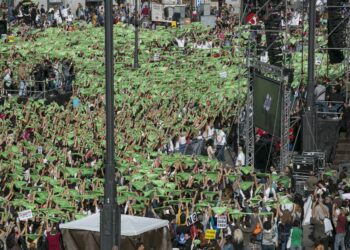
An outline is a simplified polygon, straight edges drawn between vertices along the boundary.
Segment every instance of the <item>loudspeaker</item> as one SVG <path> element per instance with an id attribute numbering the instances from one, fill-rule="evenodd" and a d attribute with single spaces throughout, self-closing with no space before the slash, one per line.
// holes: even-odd
<path id="1" fill-rule="evenodd" d="M 326 153 L 323 151 L 314 151 L 312 152 L 303 152 L 302 155 L 305 156 L 311 156 L 315 158 L 315 170 L 316 168 L 318 172 L 322 171 L 323 172 L 325 168 L 326 162 L 326 157 L 325 159 Z"/>
<path id="2" fill-rule="evenodd" d="M 7 34 L 7 24 L 6 20 L 0 20 L 0 35 L 5 34 Z"/>
<path id="3" fill-rule="evenodd" d="M 342 12 L 342 6 L 347 3 L 343 0 L 328 0 L 328 5 L 332 7 L 328 7 L 328 20 L 327 24 L 328 34 L 329 35 L 328 40 L 328 48 L 330 48 L 328 51 L 330 62 L 332 64 L 336 64 L 342 62 L 345 58 L 343 53 L 341 49 L 346 47 L 346 39 L 344 39 L 346 36 L 346 25 L 348 22 L 347 18 L 344 18 Z M 331 49 L 335 47 L 337 49 Z"/>
<path id="4" fill-rule="evenodd" d="M 282 63 L 283 57 L 282 53 L 283 39 L 279 32 L 278 31 L 281 24 L 282 16 L 278 13 L 272 13 L 265 22 L 266 38 L 267 49 L 270 62 L 270 64 L 280 67 L 282 67 Z"/>
<path id="5" fill-rule="evenodd" d="M 181 13 L 177 13 L 177 12 L 173 14 L 172 21 L 174 21 L 179 22 L 181 18 Z"/>
<path id="6" fill-rule="evenodd" d="M 293 166 L 293 170 L 295 174 L 305 174 L 305 175 L 309 174 L 310 171 L 315 171 L 316 162 L 316 158 L 314 156 L 302 155 L 296 155 L 292 158 Z"/>

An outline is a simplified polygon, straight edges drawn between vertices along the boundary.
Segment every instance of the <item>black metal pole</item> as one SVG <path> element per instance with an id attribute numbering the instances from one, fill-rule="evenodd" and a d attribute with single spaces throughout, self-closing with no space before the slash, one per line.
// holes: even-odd
<path id="1" fill-rule="evenodd" d="M 133 0 L 135 1 L 135 5 L 134 22 L 135 33 L 134 50 L 134 64 L 133 66 L 135 69 L 139 67 L 138 59 L 138 55 L 139 35 L 139 28 L 138 30 L 139 23 L 138 6 L 138 0 Z"/>
<path id="2" fill-rule="evenodd" d="M 101 214 L 100 227 L 100 246 L 101 250 L 111 250 L 116 245 L 120 247 L 119 243 L 120 235 L 120 219 L 116 204 L 116 191 L 115 174 L 114 151 L 114 76 L 113 53 L 113 31 L 112 0 L 105 0 L 105 67 L 106 89 L 106 153 L 104 171 L 105 176 L 104 191 L 104 202 Z"/>
<path id="3" fill-rule="evenodd" d="M 307 87 L 306 108 L 303 119 L 303 151 L 311 151 L 316 150 L 317 140 L 316 142 L 315 124 L 316 120 L 315 113 L 314 95 L 315 83 L 315 41 L 316 19 L 316 0 L 309 0 L 309 25 L 308 48 L 308 82 Z"/>

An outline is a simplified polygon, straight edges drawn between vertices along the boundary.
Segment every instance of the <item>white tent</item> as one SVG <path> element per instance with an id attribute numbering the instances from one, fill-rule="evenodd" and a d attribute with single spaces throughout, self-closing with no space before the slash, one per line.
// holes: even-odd
<path id="1" fill-rule="evenodd" d="M 133 216 L 127 215 L 121 215 L 121 236 L 134 236 L 142 234 L 148 231 L 154 230 L 165 227 L 169 224 L 167 220 L 155 219 L 144 217 Z M 60 229 L 70 229 L 91 231 L 96 232 L 100 232 L 100 214 L 94 214 L 81 219 L 60 225 Z"/>
<path id="2" fill-rule="evenodd" d="M 169 222 L 166 220 L 156 219 L 126 215 L 121 215 L 121 229 L 122 249 L 134 249 L 135 243 L 141 241 L 150 248 L 162 250 L 171 249 L 170 236 L 168 226 Z M 99 213 L 81 219 L 60 225 L 60 229 L 62 230 L 64 244 L 67 250 L 74 250 L 87 249 L 87 247 L 91 250 L 99 249 L 100 215 Z"/>

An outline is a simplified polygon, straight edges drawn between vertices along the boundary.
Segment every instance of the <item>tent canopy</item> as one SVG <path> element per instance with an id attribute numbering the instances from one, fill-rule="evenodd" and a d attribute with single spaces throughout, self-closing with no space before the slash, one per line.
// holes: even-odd
<path id="1" fill-rule="evenodd" d="M 134 216 L 126 215 L 121 215 L 121 236 L 134 236 L 142 234 L 149 231 L 154 230 L 165 227 L 169 224 L 167 220 L 155 219 L 143 217 Z M 60 225 L 61 230 L 62 229 L 85 230 L 87 231 L 100 232 L 100 213 L 94 214 L 81 219 Z"/>

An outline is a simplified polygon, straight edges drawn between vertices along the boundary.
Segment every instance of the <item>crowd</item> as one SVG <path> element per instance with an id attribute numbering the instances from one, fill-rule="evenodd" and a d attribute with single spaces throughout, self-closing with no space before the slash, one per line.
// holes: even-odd
<path id="1" fill-rule="evenodd" d="M 21 1 L 15 8 L 11 7 L 6 8 L 5 4 L 2 9 L 7 9 L 6 13 L 4 13 L 4 16 L 9 23 L 13 25 L 18 25 L 23 23 L 34 28 L 43 28 L 60 26 L 64 25 L 66 29 L 72 30 L 74 25 L 72 24 L 76 22 L 76 26 L 82 23 L 92 23 L 92 25 L 98 27 L 103 26 L 104 22 L 104 5 L 87 5 L 83 6 L 80 2 L 77 6 L 73 6 L 74 12 L 71 7 L 72 6 L 66 5 L 54 6 L 47 9 L 42 5 L 40 6 L 34 3 Z M 220 9 L 220 11 L 215 7 L 211 8 L 210 14 L 217 16 L 216 24 L 220 29 L 227 28 L 232 29 L 239 22 L 237 14 L 231 4 L 223 4 Z M 113 19 L 115 24 L 119 22 L 127 24 L 134 24 L 135 11 L 133 6 L 128 3 L 113 4 Z M 150 23 L 150 7 L 148 1 L 142 1 L 138 16 L 140 24 L 144 27 L 151 27 Z M 193 11 L 192 12 L 190 7 L 186 7 L 186 17 L 198 21 L 198 14 L 204 14 Z"/>
<path id="2" fill-rule="evenodd" d="M 50 7 L 49 9 L 45 9 L 44 5 L 39 6 L 36 4 L 22 1 L 14 8 L 9 6 L 7 13 L 7 21 L 13 25 L 18 25 L 22 23 L 35 28 L 43 28 L 60 26 L 64 25 L 68 31 L 72 29 L 74 21 L 86 22 L 87 24 L 92 23 L 95 27 L 103 26 L 104 22 L 104 5 L 88 5 L 84 6 L 80 3 L 76 6 L 74 14 L 69 4 L 56 7 Z M 135 15 L 133 7 L 128 3 L 124 4 L 113 4 L 113 15 L 114 23 L 122 22 L 123 23 L 134 24 L 134 15 Z M 143 2 L 139 14 L 140 22 L 144 22 L 148 20 L 150 11 L 149 9 L 148 2 Z"/>
<path id="3" fill-rule="evenodd" d="M 141 155 L 135 154 L 119 163 L 116 178 L 118 185 L 118 202 L 122 213 L 168 220 L 174 248 L 187 249 L 327 249 L 331 247 L 345 249 L 349 246 L 349 228 L 348 224 L 350 183 L 346 173 L 329 171 L 318 177 L 311 172 L 303 190 L 296 190 L 292 167 L 287 166 L 281 173 L 271 166 L 270 173 L 256 173 L 249 167 L 227 168 L 202 156 L 185 157 L 176 154 L 171 157 L 165 157 L 154 154 L 148 160 Z M 80 169 L 68 168 L 68 174 L 63 172 L 61 168 L 56 168 L 55 164 L 45 161 L 38 173 L 33 169 L 25 167 L 23 181 L 17 181 L 9 186 L 9 177 L 1 179 L 3 203 L 1 222 L 2 228 L 1 238 L 9 249 L 33 249 L 45 249 L 45 244 L 60 244 L 59 223 L 86 215 L 98 212 L 100 208 L 100 201 L 96 198 L 102 187 L 103 171 L 91 171 L 98 160 L 91 151 L 82 156 L 75 155 L 69 152 L 67 161 L 74 166 L 84 163 L 89 169 Z M 28 200 L 19 206 L 30 207 L 28 203 L 35 200 L 38 213 L 33 218 L 26 221 L 18 221 L 18 215 L 14 205 L 16 201 L 8 202 L 12 196 L 18 196 L 19 192 Z M 215 238 L 210 240 L 206 239 L 206 230 L 215 230 L 216 234 Z M 227 224 L 219 226 L 218 222 L 223 216 Z M 61 207 L 70 212 L 65 214 L 57 207 Z M 67 197 L 75 197 L 71 202 L 67 202 Z M 196 220 L 191 216 L 196 212 Z M 10 248 L 16 246 L 21 248 Z"/>
<path id="4" fill-rule="evenodd" d="M 2 68 L 3 75 L 2 76 L 2 81 L 3 85 L 1 87 L 2 91 L 1 95 L 17 95 L 21 97 L 36 96 L 41 96 L 44 92 L 53 95 L 64 92 L 71 92 L 73 81 L 75 76 L 74 71 L 74 66 L 72 60 L 65 58 L 61 60 L 56 58 L 51 61 L 45 58 L 43 62 L 36 64 L 28 73 L 28 65 L 26 62 L 22 62 L 16 69 L 18 74 L 16 75 L 17 79 L 14 78 L 13 73 L 13 69 L 9 66 L 5 64 Z"/>
<path id="5" fill-rule="evenodd" d="M 55 103 L 45 105 L 43 100 L 28 100 L 21 104 L 14 98 L 8 98 L 1 108 L 1 181 L 2 223 L 5 229 L 2 235 L 5 239 L 13 239 L 19 246 L 39 247 L 46 238 L 49 243 L 48 231 L 63 220 L 68 221 L 99 211 L 103 184 L 102 162 L 105 136 L 102 128 L 104 119 L 103 70 L 103 55 L 99 43 L 102 32 L 94 28 L 85 30 L 97 44 L 80 41 L 80 33 L 68 32 L 57 29 L 52 29 L 32 35 L 28 40 L 15 46 L 7 43 L 2 55 L 5 74 L 3 79 L 17 79 L 19 72 L 14 70 L 10 73 L 8 68 L 15 69 L 30 56 L 33 63 L 26 68 L 35 69 L 37 64 L 51 72 L 50 61 L 54 61 L 51 69 L 55 69 L 55 64 L 64 62 L 68 56 L 73 57 L 76 74 L 75 82 L 78 89 L 71 102 L 64 106 L 60 106 Z M 204 157 L 202 161 L 212 161 L 212 165 L 216 164 L 215 156 L 222 157 L 222 149 L 226 139 L 225 133 L 221 129 L 213 130 L 214 124 L 219 124 L 223 127 L 230 123 L 231 117 L 216 119 L 220 112 L 230 112 L 238 107 L 225 104 L 239 97 L 228 94 L 226 90 L 232 88 L 215 73 L 212 83 L 209 87 L 196 75 L 197 86 L 186 86 L 187 94 L 180 80 L 176 80 L 177 72 L 162 53 L 157 64 L 169 69 L 166 76 L 178 86 L 169 90 L 170 85 L 162 83 L 152 84 L 143 80 L 145 75 L 150 75 L 149 81 L 153 81 L 155 75 L 164 74 L 164 70 L 158 71 L 158 67 L 141 69 L 133 74 L 125 70 L 118 86 L 118 101 L 116 105 L 116 115 L 120 123 L 116 130 L 118 150 L 117 155 L 120 168 L 128 171 L 120 172 L 120 205 L 127 208 L 126 213 L 142 215 L 146 203 L 140 202 L 134 205 L 135 199 L 126 206 L 129 197 L 141 192 L 127 187 L 132 169 L 146 163 L 148 156 L 166 151 L 169 155 L 176 153 L 184 153 L 191 139 L 196 147 L 197 154 L 208 151 L 200 146 L 210 142 L 210 158 Z M 163 47 L 167 50 L 174 50 L 178 61 L 185 59 L 189 62 L 203 55 L 203 50 L 194 50 L 192 44 L 199 40 L 195 32 L 203 33 L 201 29 L 196 28 L 197 31 L 186 35 L 190 44 L 186 53 L 173 42 L 173 35 L 164 30 L 161 39 L 153 37 L 145 31 L 141 35 L 144 44 L 154 53 Z M 37 46 L 38 52 L 33 52 L 24 44 L 48 44 L 56 42 L 67 45 L 71 50 L 59 46 L 52 52 L 57 60 L 44 60 L 40 50 L 48 51 L 44 46 Z M 121 57 L 119 64 L 130 54 L 129 29 L 118 29 L 120 42 L 126 50 L 118 50 L 116 56 Z M 215 57 L 210 57 L 199 66 L 197 70 L 213 70 L 213 60 L 217 64 L 228 63 L 226 52 L 221 53 L 218 46 Z M 164 194 L 159 181 L 160 175 L 147 173 L 149 178 L 149 196 L 153 196 L 154 192 L 150 190 L 155 188 Z M 208 94 L 213 95 L 213 89 L 222 101 L 220 107 L 208 97 L 203 99 L 203 89 L 199 91 L 198 84 L 208 89 Z M 33 213 L 33 218 L 26 222 L 18 220 L 18 213 L 29 208 Z M 184 64 L 179 64 L 184 75 L 188 73 L 188 79 L 194 78 L 192 70 Z M 239 72 L 228 70 L 227 79 L 234 79 Z M 176 183 L 172 180 L 166 185 L 177 193 Z M 140 61 L 147 61 L 151 65 L 148 55 L 140 54 Z M 72 55 L 75 46 L 79 47 L 77 54 Z M 137 88 L 129 82 L 140 83 Z M 140 122 L 139 115 L 145 118 Z M 135 182 L 140 187 L 145 185 Z M 163 161 L 172 159 L 166 157 Z M 45 32 L 52 32 L 49 36 Z M 51 75 L 44 73 L 44 77 Z"/>
<path id="6" fill-rule="evenodd" d="M 344 82 L 341 80 L 339 84 L 329 85 L 327 81 L 324 83 L 317 84 L 316 88 L 315 89 L 316 107 L 319 112 L 324 116 L 328 115 L 332 113 L 341 113 L 341 112 L 344 107 L 344 102 L 346 106 L 346 89 L 344 85 Z"/>
<path id="7" fill-rule="evenodd" d="M 220 14 L 215 30 L 194 26 L 177 30 L 142 31 L 140 35 L 140 69 L 131 71 L 133 30 L 115 28 L 116 60 L 116 129 L 118 201 L 122 213 L 168 220 L 173 247 L 183 249 L 303 249 L 326 249 L 330 246 L 349 246 L 349 228 L 346 222 L 349 209 L 347 197 L 349 181 L 345 173 L 327 172 L 320 176 L 311 175 L 304 190 L 297 189 L 291 165 L 278 172 L 273 166 L 267 173 L 256 172 L 245 164 L 244 152 L 240 147 L 233 167 L 226 166 L 224 150 L 229 141 L 229 128 L 238 116 L 244 92 L 246 80 L 242 65 L 245 61 L 243 48 L 247 40 L 246 33 L 232 24 L 237 21 L 229 14 L 233 11 L 229 8 Z M 42 90 L 41 81 L 45 81 L 48 89 L 71 88 L 72 79 L 78 87 L 70 103 L 62 107 L 54 103 L 47 105 L 41 100 L 20 103 L 10 97 L 0 109 L 0 164 L 1 244 L 9 249 L 59 249 L 61 238 L 58 225 L 100 211 L 104 172 L 102 165 L 105 146 L 104 121 L 104 100 L 103 31 L 87 26 L 80 31 L 68 32 L 57 29 L 48 29 L 44 32 L 29 35 L 19 28 L 18 38 L 28 41 L 0 49 L 2 62 L 4 89 L 16 86 L 21 94 L 25 94 L 23 80 L 33 79 L 35 89 Z M 81 7 L 76 14 L 82 19 L 91 19 L 92 24 L 104 23 L 97 13 L 93 19 Z M 21 221 L 19 214 L 22 210 L 32 210 L 32 218 Z M 206 230 L 215 230 L 213 240 L 206 239 Z M 28 52 L 28 43 L 36 45 L 38 52 Z M 57 10 L 60 17 L 66 12 L 66 6 Z M 32 6 L 37 16 L 48 16 Z M 82 42 L 81 32 L 91 39 Z M 29 25 L 38 25 L 34 18 Z M 39 51 L 48 54 L 45 60 Z M 55 50 L 46 49 L 53 46 Z"/>

